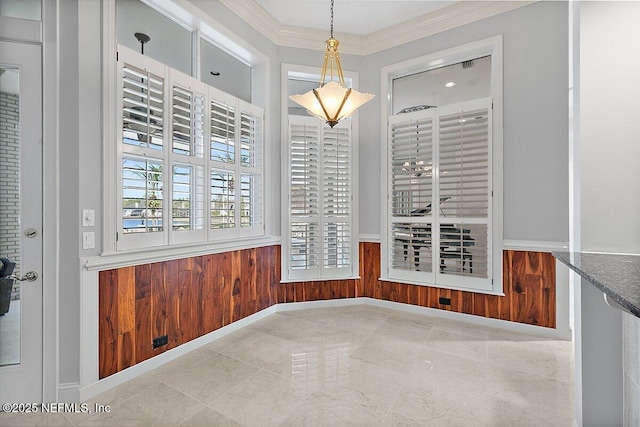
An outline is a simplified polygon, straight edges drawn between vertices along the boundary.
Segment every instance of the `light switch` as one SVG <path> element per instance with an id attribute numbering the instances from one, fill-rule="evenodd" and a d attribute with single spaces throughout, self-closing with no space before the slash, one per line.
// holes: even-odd
<path id="1" fill-rule="evenodd" d="M 82 214 L 82 226 L 85 227 L 91 227 L 95 225 L 95 210 L 83 209 Z"/>
<path id="2" fill-rule="evenodd" d="M 84 232 L 82 233 L 83 241 L 83 249 L 91 249 L 95 248 L 95 233 L 93 232 Z"/>

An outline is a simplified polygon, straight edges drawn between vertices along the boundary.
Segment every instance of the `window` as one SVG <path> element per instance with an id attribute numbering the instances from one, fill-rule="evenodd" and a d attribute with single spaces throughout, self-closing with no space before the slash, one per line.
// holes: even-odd
<path id="1" fill-rule="evenodd" d="M 291 115 L 289 119 L 289 137 L 287 201 L 289 215 L 285 222 L 283 251 L 285 259 L 285 278 L 289 280 L 309 280 L 353 277 L 357 267 L 357 243 L 353 223 L 353 196 L 352 192 L 353 154 L 351 122 L 347 120 L 332 128 L 315 118 Z"/>
<path id="2" fill-rule="evenodd" d="M 390 277 L 456 287 L 492 289 L 491 281 L 489 221 L 491 213 L 491 99 L 485 99 L 389 117 L 390 165 L 389 213 L 390 217 L 389 241 L 392 249 L 389 254 Z"/>
<path id="3" fill-rule="evenodd" d="M 121 154 L 119 188 L 118 249 L 123 249 L 202 242 L 220 239 L 262 235 L 264 231 L 262 216 L 262 110 L 120 45 L 118 51 L 120 93 L 119 101 L 121 145 L 119 150 Z M 208 178 L 210 189 L 206 189 Z"/>
<path id="4" fill-rule="evenodd" d="M 501 293 L 502 211 L 502 157 L 501 108 L 502 104 L 501 37 L 488 39 L 382 69 L 389 79 L 383 85 L 391 88 L 392 99 L 388 106 L 395 114 L 388 117 L 387 147 L 383 156 L 387 165 L 386 208 L 382 237 L 382 277 L 388 280 L 491 293 Z"/>

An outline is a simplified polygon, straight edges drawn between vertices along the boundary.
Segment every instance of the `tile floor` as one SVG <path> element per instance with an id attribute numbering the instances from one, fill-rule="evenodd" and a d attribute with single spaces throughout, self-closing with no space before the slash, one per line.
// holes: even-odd
<path id="1" fill-rule="evenodd" d="M 92 399 L 89 404 L 111 405 L 110 413 L 30 415 L 0 414 L 0 425 L 93 426 L 239 426 L 267 426 L 342 425 L 367 426 L 571 426 L 573 409 L 572 342 L 550 340 L 459 322 L 363 305 L 346 307 L 308 309 L 274 314 Z"/>

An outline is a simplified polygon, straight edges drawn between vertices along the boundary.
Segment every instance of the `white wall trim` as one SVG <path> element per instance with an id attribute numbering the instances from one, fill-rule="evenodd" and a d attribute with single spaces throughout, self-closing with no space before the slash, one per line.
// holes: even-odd
<path id="1" fill-rule="evenodd" d="M 156 248 L 122 251 L 116 253 L 93 257 L 85 258 L 82 264 L 89 270 L 99 270 L 124 267 L 155 262 L 167 261 L 176 259 L 213 254 L 232 251 L 256 248 L 280 244 L 280 237 L 266 236 L 264 237 L 237 239 L 219 242 L 211 242 L 193 245 L 172 246 Z"/>
<path id="2" fill-rule="evenodd" d="M 543 241 L 519 240 L 503 240 L 503 250 L 529 251 L 538 252 L 567 251 L 569 247 L 569 242 Z"/>
<path id="3" fill-rule="evenodd" d="M 76 382 L 71 383 L 62 383 L 58 385 L 57 390 L 58 397 L 56 402 L 65 403 L 73 403 L 80 402 L 80 385 Z"/>
<path id="4" fill-rule="evenodd" d="M 464 25 L 500 14 L 536 2 L 532 1 L 513 2 L 507 1 L 473 2 L 456 2 L 443 8 L 364 36 L 351 34 L 336 33 L 336 37 L 341 41 L 341 53 L 364 56 L 420 39 Z M 277 45 L 298 48 L 310 49 L 323 51 L 325 48 L 324 41 L 328 35 L 326 31 L 281 25 L 272 17 L 252 0 L 220 0 L 220 2 L 272 42 Z"/>
<path id="5" fill-rule="evenodd" d="M 407 312 L 428 315 L 436 317 L 468 322 L 479 325 L 517 332 L 529 334 L 552 339 L 571 340 L 571 335 L 570 331 L 566 331 L 538 326 L 479 316 L 413 305 L 383 300 L 374 299 L 366 297 L 360 298 L 365 300 L 365 304 Z"/>
<path id="6" fill-rule="evenodd" d="M 360 234 L 359 238 L 360 242 L 380 243 L 381 239 L 380 234 Z"/>

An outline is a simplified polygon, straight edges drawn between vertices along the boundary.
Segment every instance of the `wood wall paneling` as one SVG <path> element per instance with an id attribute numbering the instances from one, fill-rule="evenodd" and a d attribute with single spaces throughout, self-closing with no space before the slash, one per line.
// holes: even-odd
<path id="1" fill-rule="evenodd" d="M 492 318 L 553 328 L 556 322 L 555 261 L 551 253 L 516 251 L 503 251 L 503 284 L 504 296 L 491 295 L 426 286 L 406 284 L 378 280 L 361 269 L 362 283 L 358 285 L 359 292 L 364 296 L 391 301 Z M 360 254 L 379 254 L 379 243 L 361 243 Z M 450 298 L 451 306 L 439 304 L 439 297 Z M 365 258 L 364 264 L 369 266 L 373 260 Z M 379 263 L 376 271 L 379 275 Z"/>
<path id="2" fill-rule="evenodd" d="M 99 377 L 104 378 L 126 368 L 275 304 L 280 280 L 279 267 L 280 252 L 279 247 L 265 247 L 189 258 L 103 271 L 99 272 Z M 153 350 L 153 338 L 168 335 L 168 344 Z"/>

